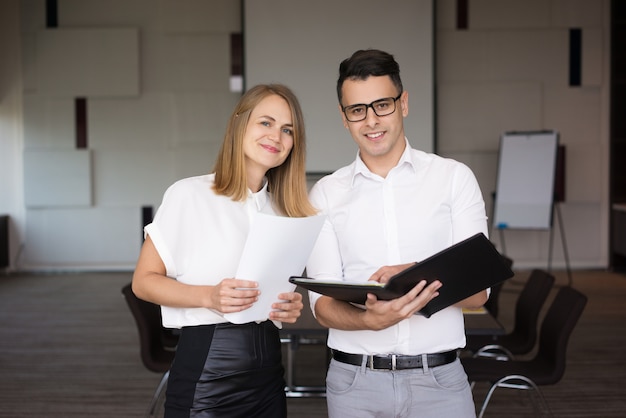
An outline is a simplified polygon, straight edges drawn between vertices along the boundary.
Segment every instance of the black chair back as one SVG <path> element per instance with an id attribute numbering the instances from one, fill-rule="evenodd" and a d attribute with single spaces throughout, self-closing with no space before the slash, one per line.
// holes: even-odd
<path id="1" fill-rule="evenodd" d="M 460 358 L 473 388 L 476 382 L 489 382 L 491 386 L 482 404 L 478 417 L 482 418 L 491 398 L 498 387 L 513 389 L 526 390 L 533 389 L 549 413 L 550 409 L 538 386 L 556 384 L 562 379 L 566 367 L 567 349 L 570 336 L 582 314 L 587 302 L 587 297 L 578 291 L 570 287 L 563 287 L 558 292 L 550 306 L 543 320 L 540 331 L 538 351 L 534 358 L 527 360 L 519 360 L 501 361 L 482 357 Z"/>
<path id="2" fill-rule="evenodd" d="M 516 303 L 514 325 L 513 331 L 516 341 L 511 341 L 507 346 L 506 342 L 501 342 L 512 354 L 525 354 L 531 351 L 534 347 L 538 338 L 539 318 L 540 314 L 554 284 L 555 278 L 552 274 L 540 269 L 532 270 L 527 282 L 521 292 Z"/>
<path id="3" fill-rule="evenodd" d="M 557 294 L 545 316 L 540 331 L 538 352 L 535 360 L 538 364 L 543 363 L 551 365 L 551 373 L 538 373 L 533 379 L 537 385 L 555 384 L 563 377 L 566 367 L 566 358 L 568 342 L 573 331 L 585 308 L 588 297 L 571 287 L 562 287 Z"/>
<path id="4" fill-rule="evenodd" d="M 128 284 L 121 289 L 129 308 L 135 320 L 139 334 L 141 359 L 145 367 L 149 370 L 156 372 L 164 373 L 169 369 L 174 356 L 175 337 L 162 326 L 160 307 L 155 304 L 139 299 L 132 291 L 131 284 Z"/>
<path id="5" fill-rule="evenodd" d="M 530 274 L 528 279 L 519 295 L 515 305 L 514 324 L 511 332 L 502 336 L 474 335 L 467 336 L 466 343 L 466 349 L 475 354 L 483 347 L 494 345 L 504 348 L 506 352 L 515 355 L 521 355 L 529 353 L 535 346 L 538 337 L 539 319 L 540 314 L 554 284 L 555 278 L 552 274 L 540 269 L 533 269 Z"/>

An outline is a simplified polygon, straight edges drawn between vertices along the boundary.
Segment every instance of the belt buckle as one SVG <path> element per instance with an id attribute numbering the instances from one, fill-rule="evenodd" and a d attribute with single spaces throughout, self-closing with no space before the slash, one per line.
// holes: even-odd
<path id="1" fill-rule="evenodd" d="M 389 368 L 386 369 L 394 371 L 397 370 L 397 357 L 399 357 L 395 354 L 391 354 L 387 356 L 387 357 L 391 359 L 391 364 Z M 375 356 L 371 354 L 368 358 L 368 362 L 367 367 L 372 370 L 377 370 L 374 366 L 374 360 Z"/>

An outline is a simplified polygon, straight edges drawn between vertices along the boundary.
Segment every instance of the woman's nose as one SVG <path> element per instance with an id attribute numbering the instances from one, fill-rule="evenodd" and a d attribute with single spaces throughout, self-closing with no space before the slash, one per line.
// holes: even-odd
<path id="1" fill-rule="evenodd" d="M 276 142 L 278 142 L 280 139 L 281 134 L 281 130 L 279 129 L 271 129 L 268 136 L 270 139 Z"/>

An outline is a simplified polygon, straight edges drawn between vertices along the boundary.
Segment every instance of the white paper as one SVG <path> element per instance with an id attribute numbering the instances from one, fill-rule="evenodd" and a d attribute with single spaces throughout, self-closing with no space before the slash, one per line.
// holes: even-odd
<path id="1" fill-rule="evenodd" d="M 279 293 L 292 292 L 296 286 L 288 281 L 290 276 L 298 276 L 302 274 L 325 219 L 325 216 L 314 216 L 302 218 L 294 218 L 269 215 L 258 213 L 253 220 L 235 278 L 240 279 L 258 281 L 261 293 L 258 300 L 252 307 L 240 312 L 224 314 L 224 318 L 233 323 L 239 324 L 254 321 L 263 321 L 268 319 L 272 304 L 279 301 L 278 297 Z"/>

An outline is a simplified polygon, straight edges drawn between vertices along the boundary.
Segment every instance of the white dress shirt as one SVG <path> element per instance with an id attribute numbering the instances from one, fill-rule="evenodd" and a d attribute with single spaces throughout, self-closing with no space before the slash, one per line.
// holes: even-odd
<path id="1" fill-rule="evenodd" d="M 217 285 L 222 279 L 235 277 L 238 265 L 249 230 L 250 224 L 254 219 L 254 215 L 259 212 L 274 214 L 266 184 L 258 193 L 249 192 L 246 202 L 235 202 L 229 197 L 218 195 L 212 190 L 214 174 L 182 179 L 168 188 L 152 223 L 143 229 L 151 238 L 166 268 L 166 275 L 183 283 L 199 285 Z M 163 325 L 170 328 L 227 322 L 218 312 L 203 308 L 178 308 L 162 306 Z"/>
<path id="2" fill-rule="evenodd" d="M 359 157 L 351 164 L 320 180 L 312 189 L 310 195 L 313 204 L 328 216 L 307 266 L 307 275 L 316 278 L 340 278 L 346 281 L 366 281 L 379 267 L 420 261 L 478 232 L 488 234 L 484 203 L 479 186 L 471 170 L 462 163 L 410 148 L 409 141 L 398 164 L 383 178 L 370 172 Z M 330 348 L 357 354 L 402 354 L 411 355 L 440 352 L 465 346 L 465 336 L 462 309 L 450 306 L 428 318 L 416 315 L 382 331 L 345 331 L 333 329 L 329 331 L 328 344 Z M 310 291 L 311 306 L 313 310 L 319 295 Z"/>

